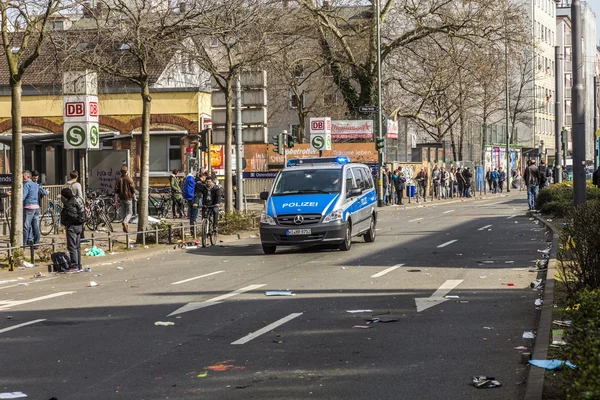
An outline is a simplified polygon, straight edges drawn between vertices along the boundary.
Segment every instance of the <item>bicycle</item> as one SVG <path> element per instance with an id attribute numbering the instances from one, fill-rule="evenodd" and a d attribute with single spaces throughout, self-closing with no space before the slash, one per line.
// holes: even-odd
<path id="1" fill-rule="evenodd" d="M 158 218 L 167 218 L 168 215 L 172 207 L 172 200 L 170 194 L 170 188 L 152 188 L 148 196 L 149 204 L 156 210 L 156 214 Z M 153 194 L 159 194 L 160 197 L 153 196 Z"/>
<path id="2" fill-rule="evenodd" d="M 60 203 L 60 199 L 55 200 L 49 200 L 48 203 L 47 209 L 40 217 L 40 223 L 39 221 L 40 231 L 41 235 L 46 236 L 50 234 L 59 230 L 60 226 L 60 214 L 62 210 Z"/>
<path id="3" fill-rule="evenodd" d="M 100 226 L 104 226 L 104 228 L 110 232 L 113 232 L 112 224 L 105 210 L 105 201 L 101 198 L 96 198 L 94 194 L 90 193 L 88 196 L 88 199 L 85 205 L 86 216 L 86 220 L 85 224 L 87 228 L 95 232 Z"/>
<path id="4" fill-rule="evenodd" d="M 201 239 L 202 247 L 206 247 L 208 239 L 212 245 L 213 247 L 217 242 L 217 228 L 214 223 L 214 214 L 213 210 L 216 206 L 202 206 L 202 216 L 201 231 L 202 237 Z"/>

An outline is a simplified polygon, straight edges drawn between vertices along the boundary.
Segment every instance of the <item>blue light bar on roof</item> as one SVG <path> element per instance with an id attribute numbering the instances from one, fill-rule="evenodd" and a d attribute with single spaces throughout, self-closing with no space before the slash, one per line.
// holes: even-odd
<path id="1" fill-rule="evenodd" d="M 351 162 L 348 156 L 338 156 L 336 157 L 310 158 L 299 158 L 291 159 L 287 161 L 287 167 L 297 166 L 301 165 L 310 164 L 320 164 L 333 163 L 343 165 Z"/>

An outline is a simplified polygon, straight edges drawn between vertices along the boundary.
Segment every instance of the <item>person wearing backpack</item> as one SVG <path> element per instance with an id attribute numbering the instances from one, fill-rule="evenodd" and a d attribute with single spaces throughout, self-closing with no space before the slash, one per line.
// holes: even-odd
<path id="1" fill-rule="evenodd" d="M 548 183 L 548 173 L 549 171 L 546 164 L 544 160 L 542 160 L 541 159 L 539 169 L 538 167 L 539 173 L 539 190 L 543 189 Z"/>
<path id="2" fill-rule="evenodd" d="M 66 228 L 67 249 L 70 256 L 70 267 L 81 269 L 82 265 L 81 260 L 81 235 L 85 218 L 85 210 L 82 200 L 77 196 L 75 196 L 70 188 L 63 188 L 61 191 L 61 199 L 63 206 L 60 216 L 62 225 Z"/>
<path id="3" fill-rule="evenodd" d="M 188 203 L 188 216 L 190 223 L 190 229 L 193 235 L 193 226 L 196 225 L 201 205 L 201 199 L 202 197 L 199 189 L 197 189 L 197 185 L 199 186 L 192 170 L 190 173 L 186 177 L 183 183 L 182 192 L 182 196 Z"/>
<path id="4" fill-rule="evenodd" d="M 490 174 L 492 182 L 492 187 L 491 191 L 495 194 L 498 193 L 499 174 L 497 168 L 493 168 L 495 169 Z"/>

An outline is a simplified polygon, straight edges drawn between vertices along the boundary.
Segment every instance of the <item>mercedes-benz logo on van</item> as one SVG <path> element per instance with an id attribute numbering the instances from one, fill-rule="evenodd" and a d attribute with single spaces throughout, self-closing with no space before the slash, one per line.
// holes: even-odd
<path id="1" fill-rule="evenodd" d="M 301 215 L 296 215 L 294 218 L 294 223 L 298 225 L 302 224 L 304 220 L 303 216 Z"/>

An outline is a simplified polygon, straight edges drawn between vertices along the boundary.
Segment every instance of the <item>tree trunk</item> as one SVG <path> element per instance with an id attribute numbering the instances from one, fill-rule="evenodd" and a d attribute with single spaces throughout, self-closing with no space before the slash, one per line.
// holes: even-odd
<path id="1" fill-rule="evenodd" d="M 459 116 L 460 126 L 459 147 L 458 152 L 461 159 L 462 161 L 463 155 L 463 148 L 465 133 L 465 124 L 464 113 L 465 112 L 461 111 Z"/>
<path id="2" fill-rule="evenodd" d="M 149 211 L 148 207 L 149 185 L 150 132 L 151 100 L 148 79 L 143 79 L 141 87 L 142 107 L 142 130 L 141 149 L 138 149 L 141 153 L 140 187 L 138 201 L 139 208 L 138 215 L 138 232 L 143 232 L 147 230 Z M 142 243 L 142 233 L 138 233 L 137 238 L 137 243 Z M 133 170 L 131 174 L 133 176 Z"/>
<path id="3" fill-rule="evenodd" d="M 22 88 L 22 84 L 21 80 L 16 81 L 12 78 L 10 80 L 11 92 L 12 138 L 10 152 L 11 157 L 10 161 L 11 165 L 12 181 L 11 214 L 11 225 L 10 238 L 11 246 L 15 247 L 23 245 L 23 183 L 22 179 L 23 165 L 22 126 L 21 104 Z"/>
<path id="4" fill-rule="evenodd" d="M 459 161 L 457 157 L 457 152 L 456 143 L 454 137 L 454 130 L 451 126 L 450 131 L 451 145 L 453 156 L 454 162 Z"/>
<path id="5" fill-rule="evenodd" d="M 225 95 L 226 105 L 226 118 L 225 141 L 225 160 L 224 164 L 225 174 L 224 190 L 225 196 L 225 212 L 233 212 L 233 197 L 232 174 L 232 170 L 233 166 L 232 161 L 232 148 L 233 126 L 233 108 L 232 110 L 233 102 L 233 82 L 236 78 L 232 73 L 227 77 L 226 84 L 226 91 Z"/>

